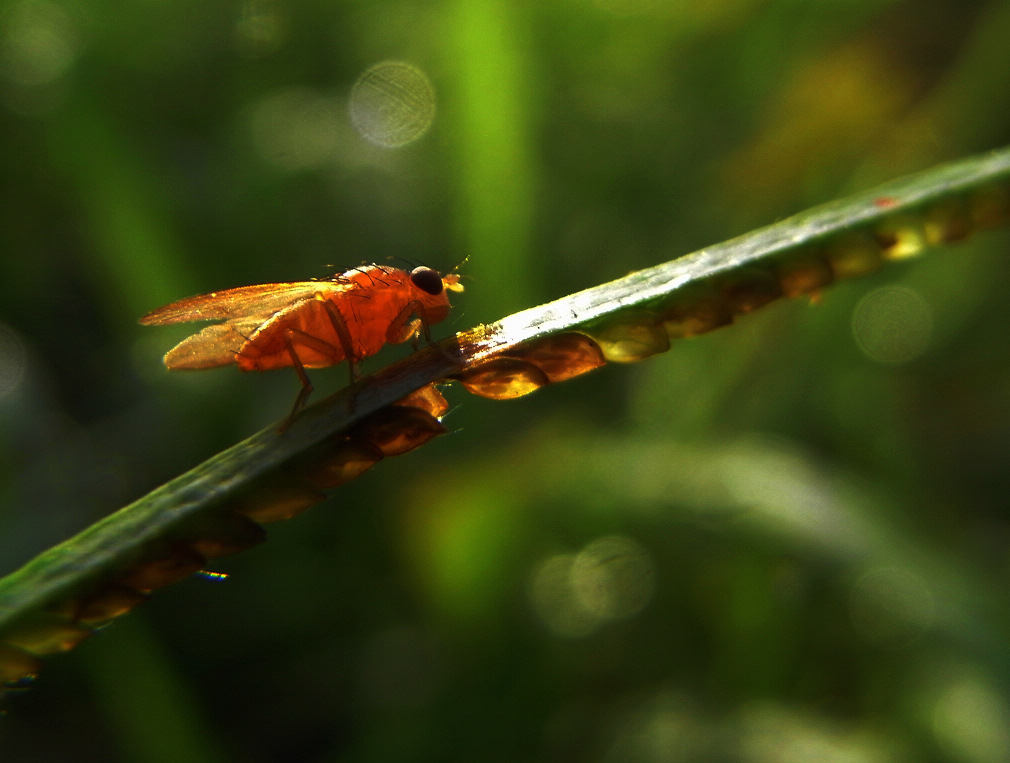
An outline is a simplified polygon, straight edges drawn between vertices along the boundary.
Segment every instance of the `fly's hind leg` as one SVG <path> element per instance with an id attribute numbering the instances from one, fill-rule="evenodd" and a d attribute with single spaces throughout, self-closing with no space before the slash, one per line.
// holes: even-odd
<path id="1" fill-rule="evenodd" d="M 290 413 L 280 429 L 283 433 L 304 406 L 313 391 L 313 387 L 306 372 L 303 364 L 295 349 L 292 339 L 292 332 L 288 332 L 285 336 L 285 344 L 293 366 L 300 380 L 302 387 L 297 396 Z"/>
<path id="2" fill-rule="evenodd" d="M 333 302 L 326 300 L 324 306 L 335 330 L 345 357 L 348 362 L 351 387 L 357 381 L 358 373 L 357 360 L 354 355 L 351 337 L 345 320 L 337 307 Z"/>
<path id="3" fill-rule="evenodd" d="M 331 358 L 339 358 L 337 350 L 333 345 L 319 338 L 298 329 L 288 329 L 285 333 L 284 338 L 286 349 L 301 383 L 302 387 L 296 399 L 292 409 L 282 428 L 284 430 L 304 406 L 312 392 L 313 388 L 300 357 L 297 352 L 295 345 L 301 345 Z"/>

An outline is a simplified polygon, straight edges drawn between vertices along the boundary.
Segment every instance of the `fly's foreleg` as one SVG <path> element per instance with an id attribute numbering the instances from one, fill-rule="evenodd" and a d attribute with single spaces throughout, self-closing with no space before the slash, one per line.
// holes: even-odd
<path id="1" fill-rule="evenodd" d="M 401 343 L 413 338 L 415 350 L 416 349 L 420 329 L 429 345 L 433 344 L 428 323 L 421 303 L 415 300 L 408 303 L 391 322 L 386 333 L 386 343 Z M 414 321 L 409 321 L 409 317 L 414 314 L 418 316 Z"/>
<path id="2" fill-rule="evenodd" d="M 391 323 L 386 333 L 386 341 L 392 343 L 402 343 L 412 338 L 414 350 L 418 350 L 419 338 L 422 333 L 428 345 L 436 348 L 442 355 L 455 363 L 459 363 L 459 359 L 448 352 L 433 341 L 428 320 L 422 304 L 417 301 L 412 301 L 405 306 Z M 407 320 L 415 313 L 418 317 L 412 321 Z"/>

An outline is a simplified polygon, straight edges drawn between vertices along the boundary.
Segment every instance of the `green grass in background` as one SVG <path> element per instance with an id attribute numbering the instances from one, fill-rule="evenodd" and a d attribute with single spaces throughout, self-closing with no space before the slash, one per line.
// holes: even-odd
<path id="1" fill-rule="evenodd" d="M 65 658 L 51 660 L 37 687 L 11 704 L 0 728 L 0 753 L 5 759 L 152 760 L 165 756 L 257 760 L 1004 760 L 1010 750 L 1006 667 L 1007 481 L 1003 462 L 1009 438 L 1005 235 L 992 235 L 826 291 L 820 304 L 782 303 L 635 367 L 614 367 L 509 404 L 456 395 L 452 436 L 377 468 L 298 521 L 273 528 L 269 544 L 218 565 L 231 579 L 177 585 Z M 737 2 L 685 7 L 662 3 L 441 4 L 403 3 L 66 4 L 11 0 L 0 7 L 1 323 L 24 376 L 0 401 L 0 557 L 4 571 L 285 413 L 297 386 L 292 374 L 166 374 L 159 360 L 173 339 L 135 325 L 139 314 L 175 297 L 248 283 L 322 276 L 334 268 L 396 255 L 448 270 L 469 253 L 467 289 L 444 330 L 461 329 L 730 237 L 812 205 L 937 162 L 1008 143 L 1008 14 L 1002 4 Z M 389 150 L 362 139 L 345 110 L 356 79 L 382 60 L 406 60 L 428 76 L 437 100 L 434 122 L 417 141 Z M 627 596 L 608 602 L 606 581 L 565 571 L 612 569 Z M 344 384 L 342 368 L 312 375 L 321 392 Z M 147 728 L 128 708 L 156 706 Z"/>

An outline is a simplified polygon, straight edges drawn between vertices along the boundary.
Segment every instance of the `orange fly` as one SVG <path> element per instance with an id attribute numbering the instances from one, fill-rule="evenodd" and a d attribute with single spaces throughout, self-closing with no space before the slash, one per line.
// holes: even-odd
<path id="1" fill-rule="evenodd" d="M 179 343 L 163 357 L 168 370 L 213 368 L 235 363 L 243 371 L 258 371 L 293 366 L 303 384 L 290 417 L 302 408 L 313 389 L 304 369 L 326 367 L 348 359 L 353 382 L 357 362 L 378 352 L 384 344 L 417 340 L 421 334 L 431 343 L 429 326 L 445 319 L 450 309 L 447 291 L 463 292 L 458 275 L 451 273 L 443 277 L 431 267 L 417 267 L 410 271 L 376 265 L 367 265 L 344 272 L 326 280 L 268 284 L 240 287 L 184 299 L 154 310 L 139 320 L 146 326 L 212 320 L 223 321 L 207 327 Z"/>

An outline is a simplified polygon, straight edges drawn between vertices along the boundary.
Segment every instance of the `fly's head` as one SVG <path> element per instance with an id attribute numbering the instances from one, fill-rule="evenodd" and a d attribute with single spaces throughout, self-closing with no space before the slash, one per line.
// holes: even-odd
<path id="1" fill-rule="evenodd" d="M 438 323 L 447 316 L 451 306 L 448 299 L 448 291 L 463 292 L 463 286 L 459 282 L 459 276 L 453 272 L 443 277 L 433 269 L 423 265 L 412 270 L 409 275 L 416 297 L 420 301 L 424 308 L 426 318 L 429 323 Z"/>

